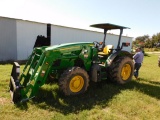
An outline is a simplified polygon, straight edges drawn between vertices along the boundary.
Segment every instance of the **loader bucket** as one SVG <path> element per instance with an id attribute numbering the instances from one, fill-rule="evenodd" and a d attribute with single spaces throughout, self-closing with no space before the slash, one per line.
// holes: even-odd
<path id="1" fill-rule="evenodd" d="M 20 93 L 20 89 L 21 89 L 19 80 L 18 77 L 19 79 L 20 69 L 20 65 L 16 62 L 13 63 L 13 68 L 12 69 L 10 81 L 9 86 L 10 91 L 11 95 L 12 101 L 15 103 L 19 102 L 21 98 Z"/>

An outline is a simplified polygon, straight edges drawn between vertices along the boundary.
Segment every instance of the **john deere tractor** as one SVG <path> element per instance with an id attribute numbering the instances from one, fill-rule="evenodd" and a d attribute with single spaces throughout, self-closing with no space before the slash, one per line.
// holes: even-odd
<path id="1" fill-rule="evenodd" d="M 133 73 L 133 67 L 132 54 L 126 51 L 122 50 L 124 46 L 127 47 L 131 44 L 127 43 L 121 43 L 121 38 L 123 30 L 128 27 L 125 27 L 107 23 L 108 24 L 95 24 L 90 26 L 93 27 L 104 29 L 104 38 L 102 42 L 96 42 L 98 41 L 90 42 L 80 42 L 63 44 L 50 46 L 36 47 L 33 51 L 28 60 L 24 68 L 22 73 L 20 75 L 20 65 L 16 62 L 14 62 L 11 75 L 10 84 L 10 91 L 12 96 L 12 100 L 14 103 L 27 101 L 35 97 L 38 92 L 40 87 L 45 84 L 47 79 L 49 78 L 53 80 L 57 79 L 58 81 L 59 89 L 67 96 L 71 95 L 75 95 L 79 94 L 84 93 L 89 85 L 90 81 L 99 82 L 103 80 L 108 80 L 116 82 L 120 84 L 124 84 L 130 81 L 132 77 Z M 117 46 L 109 45 L 105 44 L 106 39 L 107 31 L 113 29 L 119 29 L 120 33 Z"/>

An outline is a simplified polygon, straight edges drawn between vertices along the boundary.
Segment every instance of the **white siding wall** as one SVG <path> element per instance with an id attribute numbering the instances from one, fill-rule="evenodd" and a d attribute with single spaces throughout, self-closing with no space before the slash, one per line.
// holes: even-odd
<path id="1" fill-rule="evenodd" d="M 103 37 L 103 34 L 101 33 L 90 31 L 83 30 L 71 28 L 59 26 L 56 26 L 52 25 L 51 34 L 51 40 L 52 38 L 51 43 L 52 45 L 64 43 L 77 42 L 89 42 L 98 41 L 100 38 L 102 41 Z"/>
<path id="2" fill-rule="evenodd" d="M 16 20 L 12 19 L 11 19 L 0 17 L 0 61 L 11 60 L 16 60 L 17 58 L 17 52 L 16 47 L 17 49 L 16 34 Z"/>
<path id="3" fill-rule="evenodd" d="M 89 31 L 85 30 L 77 29 L 65 27 L 52 25 L 51 30 L 51 44 L 53 45 L 65 43 L 74 42 L 88 42 L 99 41 L 97 42 L 103 41 L 104 34 L 100 32 Z M 109 44 L 114 45 L 114 48 L 116 48 L 118 43 L 119 36 L 118 35 L 108 34 L 107 33 L 106 40 L 106 45 Z M 129 43 L 132 44 L 132 38 L 130 37 L 125 37 L 123 36 L 121 40 L 122 40 L 121 43 L 124 42 L 131 42 Z M 124 50 L 126 50 L 130 52 L 131 51 L 131 44 L 130 46 L 128 47 L 124 47 Z M 121 44 L 120 45 L 121 47 Z"/>
<path id="4" fill-rule="evenodd" d="M 23 60 L 28 58 L 28 57 L 31 53 L 33 49 L 33 47 L 35 43 L 36 39 L 38 35 L 42 35 L 46 36 L 47 27 L 46 24 L 44 24 L 33 22 L 18 20 L 17 21 L 17 50 L 18 58 L 16 59 L 21 60 Z"/>
<path id="5" fill-rule="evenodd" d="M 33 22 L 16 19 L 15 19 L 0 17 L 0 61 L 5 60 L 23 60 L 28 58 L 28 57 L 31 53 L 37 37 L 39 35 L 47 36 L 47 25 L 42 23 Z M 103 41 L 104 34 L 100 32 L 96 32 L 92 31 L 78 29 L 60 26 L 55 25 L 51 25 L 51 45 L 74 42 L 88 42 L 99 41 L 97 42 Z M 117 46 L 119 35 L 107 34 L 106 40 L 106 44 L 113 44 L 115 49 Z M 122 42 L 130 42 L 132 45 L 132 38 L 130 37 L 122 37 Z M 130 52 L 131 48 L 131 47 L 132 46 L 124 48 L 124 49 Z"/>

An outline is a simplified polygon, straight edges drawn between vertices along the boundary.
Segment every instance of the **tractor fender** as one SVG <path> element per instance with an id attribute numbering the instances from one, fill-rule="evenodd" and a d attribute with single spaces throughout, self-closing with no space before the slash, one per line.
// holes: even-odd
<path id="1" fill-rule="evenodd" d="M 105 63 L 105 66 L 108 67 L 111 65 L 115 58 L 120 57 L 127 56 L 133 59 L 133 55 L 127 51 L 120 50 L 122 51 L 118 51 L 110 55 L 107 59 Z"/>

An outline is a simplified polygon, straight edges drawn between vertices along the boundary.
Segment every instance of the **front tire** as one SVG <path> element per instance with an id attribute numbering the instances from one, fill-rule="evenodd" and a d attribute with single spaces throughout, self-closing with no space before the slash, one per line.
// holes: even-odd
<path id="1" fill-rule="evenodd" d="M 61 76 L 59 80 L 59 87 L 62 92 L 66 95 L 68 96 L 71 95 L 75 95 L 83 93 L 86 91 L 88 86 L 89 86 L 89 77 L 86 71 L 83 69 L 79 67 L 74 67 L 70 68 L 64 71 L 64 72 Z"/>

